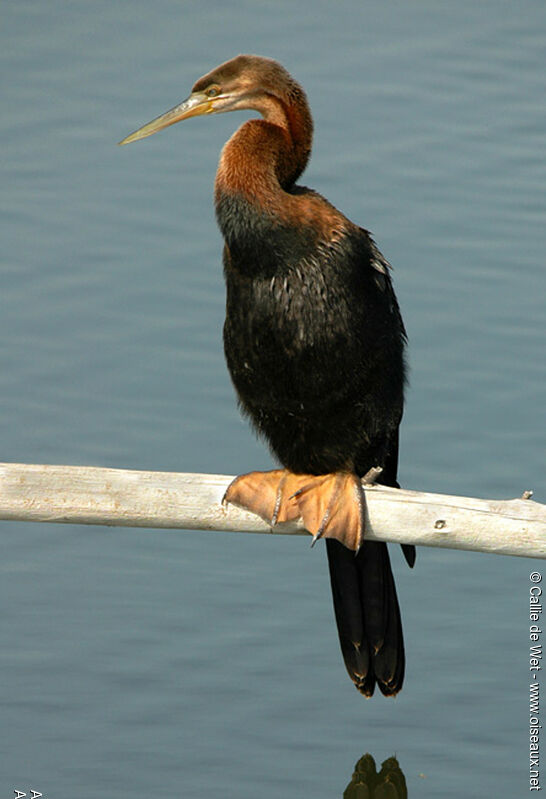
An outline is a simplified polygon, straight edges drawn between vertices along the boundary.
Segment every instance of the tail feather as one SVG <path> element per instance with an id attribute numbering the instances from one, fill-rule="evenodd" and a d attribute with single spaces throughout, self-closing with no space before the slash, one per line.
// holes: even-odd
<path id="1" fill-rule="evenodd" d="M 416 549 L 414 545 L 406 544 L 400 544 L 406 561 L 411 568 L 413 568 L 415 563 L 416 557 Z M 395 487 L 400 487 L 397 483 Z"/>
<path id="2" fill-rule="evenodd" d="M 400 611 L 386 543 L 365 541 L 357 555 L 332 538 L 326 541 L 335 613 L 342 652 L 347 670 L 358 690 L 366 696 L 373 695 L 376 682 L 384 695 L 394 695 L 402 688 L 405 665 L 404 647 Z"/>

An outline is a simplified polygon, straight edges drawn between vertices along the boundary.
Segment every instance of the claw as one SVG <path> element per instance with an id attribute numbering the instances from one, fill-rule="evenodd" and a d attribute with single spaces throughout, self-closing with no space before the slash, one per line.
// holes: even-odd
<path id="1" fill-rule="evenodd" d="M 362 481 L 365 485 L 374 485 L 377 483 L 377 479 L 383 471 L 383 468 L 379 466 L 376 466 L 369 469 L 367 473 L 363 476 Z"/>
<path id="2" fill-rule="evenodd" d="M 253 472 L 236 477 L 229 486 L 224 496 L 224 501 L 254 512 L 269 524 L 274 525 L 282 521 L 296 520 L 299 515 L 296 506 L 292 509 L 287 506 L 287 502 L 283 500 L 283 486 L 289 473 L 285 470 L 273 470 L 268 472 Z"/>
<path id="3" fill-rule="evenodd" d="M 269 472 L 254 472 L 237 477 L 227 489 L 224 500 L 256 513 L 271 525 L 295 520 L 301 517 L 304 525 L 313 537 L 311 547 L 321 538 L 335 538 L 357 554 L 364 538 L 365 524 L 365 500 L 360 479 L 354 474 L 340 472 L 318 476 L 293 473 L 287 470 L 274 470 Z"/>

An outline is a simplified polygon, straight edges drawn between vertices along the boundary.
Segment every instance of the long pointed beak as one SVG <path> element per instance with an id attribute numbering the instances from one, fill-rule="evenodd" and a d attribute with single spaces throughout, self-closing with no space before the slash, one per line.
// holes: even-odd
<path id="1" fill-rule="evenodd" d="M 161 130 L 182 120 L 195 116 L 214 112 L 213 99 L 208 97 L 204 92 L 195 92 L 184 101 L 132 133 L 118 143 L 120 145 L 124 145 L 147 137 Z"/>

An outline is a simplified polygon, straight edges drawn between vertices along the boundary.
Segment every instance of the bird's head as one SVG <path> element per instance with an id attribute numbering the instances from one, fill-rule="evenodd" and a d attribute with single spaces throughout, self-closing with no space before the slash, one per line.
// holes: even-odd
<path id="1" fill-rule="evenodd" d="M 256 110 L 266 118 L 274 119 L 276 108 L 279 102 L 290 102 L 291 97 L 306 98 L 301 89 L 282 66 L 274 60 L 252 55 L 240 55 L 215 68 L 196 82 L 189 97 L 184 101 L 132 133 L 119 143 L 123 145 L 145 138 L 175 123 L 195 116 L 246 109 Z"/>

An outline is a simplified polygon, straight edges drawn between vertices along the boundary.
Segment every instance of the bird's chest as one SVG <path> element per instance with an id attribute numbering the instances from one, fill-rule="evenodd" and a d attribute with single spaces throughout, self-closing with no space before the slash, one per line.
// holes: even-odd
<path id="1" fill-rule="evenodd" d="M 227 363 L 234 384 L 242 400 L 249 399 L 272 405 L 289 401 L 298 406 L 327 388 L 330 394 L 337 381 L 343 381 L 342 372 L 354 340 L 350 333 L 354 312 L 343 293 L 334 283 L 328 284 L 324 276 L 311 265 L 302 265 L 273 276 L 256 278 L 241 275 L 226 269 L 227 299 L 224 339 Z"/>

